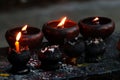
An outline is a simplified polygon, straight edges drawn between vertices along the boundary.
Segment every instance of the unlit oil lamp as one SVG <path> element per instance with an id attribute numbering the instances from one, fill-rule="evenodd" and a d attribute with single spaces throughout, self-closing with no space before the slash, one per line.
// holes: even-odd
<path id="1" fill-rule="evenodd" d="M 82 57 L 83 57 L 83 55 L 85 52 L 85 44 L 82 38 L 78 37 L 73 38 L 75 39 L 65 42 L 65 43 L 63 47 L 63 50 L 65 54 L 69 57 L 67 61 L 68 63 L 76 65 L 77 63 L 77 58 Z M 82 62 L 82 61 L 81 60 L 81 62 Z"/>
<path id="2" fill-rule="evenodd" d="M 29 72 L 29 68 L 28 68 L 27 64 L 30 58 L 30 54 L 28 46 L 24 47 L 26 46 L 23 47 L 21 46 L 19 40 L 21 36 L 21 32 L 20 31 L 17 35 L 15 43 L 14 42 L 15 48 L 11 48 L 8 55 L 8 61 L 12 64 L 12 68 L 11 68 L 10 72 L 14 74 L 24 74 Z"/>
<path id="3" fill-rule="evenodd" d="M 79 40 L 77 36 L 75 39 L 68 41 L 64 44 L 64 50 L 67 54 L 68 56 L 73 57 L 77 57 L 81 55 L 81 53 L 84 53 L 85 49 L 85 45 L 83 39 L 80 39 L 79 37 Z"/>
<path id="4" fill-rule="evenodd" d="M 42 30 L 44 34 L 46 39 L 47 39 L 49 43 L 54 44 L 63 44 L 65 40 L 69 40 L 73 39 L 77 36 L 79 35 L 79 28 L 75 22 L 70 20 L 67 20 L 67 17 L 65 17 L 61 20 L 57 20 L 51 21 L 43 25 L 43 26 Z"/>
<path id="5" fill-rule="evenodd" d="M 62 52 L 60 50 L 58 45 L 50 45 L 52 46 L 47 46 L 41 49 L 38 54 L 38 57 L 41 62 L 41 69 L 46 70 L 55 70 L 59 68 L 59 64 L 58 64 L 62 59 Z"/>
<path id="6" fill-rule="evenodd" d="M 86 62 L 98 62 L 100 57 L 103 56 L 104 52 L 105 54 L 106 49 L 106 45 L 103 39 L 101 38 L 93 38 L 95 39 L 90 39 L 86 40 L 85 44 L 86 46 L 85 54 L 86 60 L 85 58 Z"/>
<path id="7" fill-rule="evenodd" d="M 114 21 L 106 17 L 90 17 L 80 20 L 78 24 L 80 29 L 80 32 L 84 38 L 103 38 L 104 39 L 110 36 L 113 32 L 115 28 L 115 24 Z"/>
<path id="8" fill-rule="evenodd" d="M 30 27 L 26 25 L 23 27 L 18 27 L 8 30 L 5 35 L 7 41 L 10 46 L 10 47 L 14 48 L 15 47 L 14 43 L 15 43 L 16 34 L 20 31 L 22 32 L 22 36 L 20 40 L 18 41 L 20 42 L 22 46 L 27 46 L 25 45 L 29 46 L 30 49 L 34 49 L 38 47 L 41 43 L 43 39 L 43 34 L 41 30 L 37 28 L 34 27 Z"/>

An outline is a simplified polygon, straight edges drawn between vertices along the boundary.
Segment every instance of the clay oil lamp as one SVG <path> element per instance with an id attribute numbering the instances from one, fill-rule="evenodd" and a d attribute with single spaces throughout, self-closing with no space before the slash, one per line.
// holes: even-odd
<path id="1" fill-rule="evenodd" d="M 77 63 L 77 58 L 81 57 L 84 58 L 83 54 L 85 53 L 85 44 L 82 38 L 78 37 L 77 37 L 72 40 L 68 41 L 64 44 L 63 49 L 64 53 L 69 57 L 67 61 L 68 63 L 76 65 Z M 82 62 L 82 61 L 81 60 L 81 62 Z"/>
<path id="2" fill-rule="evenodd" d="M 60 44 L 60 45 L 64 43 L 65 40 L 70 40 L 74 38 L 79 35 L 79 28 L 75 22 L 70 20 L 67 20 L 67 17 L 65 17 L 61 20 L 57 20 L 51 21 L 43 25 L 43 26 L 42 30 L 44 34 L 46 39 L 47 39 L 49 43 L 54 44 Z"/>
<path id="3" fill-rule="evenodd" d="M 52 46 L 47 46 L 41 49 L 38 54 L 38 57 L 41 62 L 41 69 L 46 70 L 55 70 L 59 68 L 59 64 L 57 64 L 61 61 L 62 57 L 62 52 L 60 50 L 58 45 L 50 45 Z"/>
<path id="4" fill-rule="evenodd" d="M 21 32 L 20 31 L 17 35 L 15 43 L 14 42 L 15 48 L 11 48 L 9 52 L 8 57 L 7 57 L 9 62 L 12 64 L 12 68 L 10 69 L 10 73 L 15 74 L 24 74 L 29 72 L 29 68 L 28 68 L 27 64 L 30 58 L 30 54 L 28 46 L 24 47 L 26 46 L 23 47 L 21 46 L 19 40 L 21 36 Z"/>
<path id="5" fill-rule="evenodd" d="M 80 29 L 80 32 L 84 38 L 92 38 L 90 37 L 95 38 L 103 38 L 104 39 L 110 36 L 113 32 L 115 28 L 115 23 L 113 22 L 114 21 L 106 17 L 89 17 L 87 18 L 86 18 L 82 20 L 80 20 L 78 24 Z"/>
<path id="6" fill-rule="evenodd" d="M 43 39 L 43 34 L 41 30 L 37 28 L 33 27 L 31 27 L 26 25 L 23 27 L 18 27 L 8 30 L 5 35 L 7 41 L 10 46 L 10 47 L 14 48 L 15 47 L 14 42 L 15 44 L 15 38 L 17 33 L 20 31 L 22 32 L 22 36 L 19 42 L 20 42 L 22 46 L 27 46 L 25 45 L 29 46 L 30 50 L 33 49 L 37 48 L 41 43 Z"/>
<path id="7" fill-rule="evenodd" d="M 75 39 L 68 41 L 64 44 L 64 50 L 67 54 L 68 56 L 73 57 L 77 57 L 81 55 L 81 53 L 84 53 L 85 49 L 85 45 L 83 39 L 76 37 Z"/>
<path id="8" fill-rule="evenodd" d="M 106 45 L 103 39 L 101 38 L 96 38 L 94 39 L 90 39 L 86 40 L 85 44 L 86 46 L 85 55 L 87 63 L 88 62 L 98 62 L 99 58 L 102 57 L 106 50 Z"/>

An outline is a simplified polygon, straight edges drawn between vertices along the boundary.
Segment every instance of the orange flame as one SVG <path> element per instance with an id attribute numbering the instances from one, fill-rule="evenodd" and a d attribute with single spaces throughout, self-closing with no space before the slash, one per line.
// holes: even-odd
<path id="1" fill-rule="evenodd" d="M 20 41 L 19 40 L 21 36 L 21 32 L 19 32 L 16 37 L 16 41 Z"/>
<path id="2" fill-rule="evenodd" d="M 64 17 L 58 25 L 57 24 L 58 27 L 61 26 L 63 27 L 65 22 L 67 18 L 68 17 Z"/>
<path id="3" fill-rule="evenodd" d="M 26 31 L 27 27 L 27 25 L 26 25 L 20 30 L 25 31 Z"/>
<path id="4" fill-rule="evenodd" d="M 99 21 L 99 18 L 97 17 L 96 16 L 93 20 L 93 22 L 95 22 Z"/>

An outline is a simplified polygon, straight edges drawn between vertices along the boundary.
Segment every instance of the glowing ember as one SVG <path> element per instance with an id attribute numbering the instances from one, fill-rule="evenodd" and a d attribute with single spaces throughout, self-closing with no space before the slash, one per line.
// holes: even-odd
<path id="1" fill-rule="evenodd" d="M 64 24 L 67 18 L 68 17 L 64 17 L 61 21 L 57 26 L 63 28 L 64 28 Z"/>
<path id="2" fill-rule="evenodd" d="M 27 25 L 26 25 L 20 30 L 25 31 L 26 31 L 27 27 Z"/>

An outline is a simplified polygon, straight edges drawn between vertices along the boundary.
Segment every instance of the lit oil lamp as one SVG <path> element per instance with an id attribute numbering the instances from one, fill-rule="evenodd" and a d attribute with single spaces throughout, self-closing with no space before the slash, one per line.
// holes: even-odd
<path id="1" fill-rule="evenodd" d="M 100 57 L 103 56 L 103 55 L 106 50 L 106 45 L 103 39 L 101 38 L 93 38 L 95 39 L 90 39 L 86 40 L 85 44 L 86 46 L 85 54 L 86 53 L 85 55 L 86 59 L 85 57 L 86 62 L 98 62 Z"/>
<path id="2" fill-rule="evenodd" d="M 100 37 L 104 39 L 110 36 L 113 32 L 115 28 L 115 23 L 113 22 L 114 21 L 106 17 L 89 17 L 87 18 L 86 18 L 82 20 L 80 20 L 78 24 L 80 29 L 80 32 L 84 38 L 100 38 Z"/>
<path id="3" fill-rule="evenodd" d="M 74 38 L 79 35 L 79 28 L 75 22 L 70 20 L 66 20 L 68 19 L 65 17 L 61 20 L 55 20 L 47 23 L 43 25 L 43 26 L 42 30 L 44 34 L 46 39 L 47 39 L 49 43 L 54 44 L 63 44 L 65 40 L 70 40 Z"/>
<path id="4" fill-rule="evenodd" d="M 8 30 L 5 35 L 7 41 L 10 46 L 10 47 L 14 48 L 15 47 L 14 42 L 15 44 L 15 38 L 17 33 L 20 31 L 22 32 L 22 36 L 19 42 L 20 42 L 22 46 L 27 46 L 25 45 L 29 46 L 30 50 L 33 49 L 34 49 L 40 45 L 43 39 L 43 34 L 41 30 L 37 28 L 33 27 L 30 27 L 26 25 L 23 27 L 18 27 Z"/>
<path id="5" fill-rule="evenodd" d="M 47 46 L 41 49 L 38 54 L 38 57 L 41 62 L 41 68 L 44 70 L 54 70 L 59 68 L 59 66 L 58 61 L 59 63 L 62 59 L 62 52 L 60 50 L 58 45 L 50 45 L 52 46 Z"/>
<path id="6" fill-rule="evenodd" d="M 26 45 L 26 47 L 23 47 L 21 46 L 19 41 L 21 37 L 21 33 L 20 31 L 17 35 L 15 43 L 15 49 L 11 49 L 9 52 L 8 57 L 8 61 L 12 64 L 12 68 L 11 68 L 10 72 L 14 74 L 22 74 L 30 72 L 29 71 L 29 67 L 28 69 L 27 64 L 30 58 L 30 54 L 29 49 Z"/>

